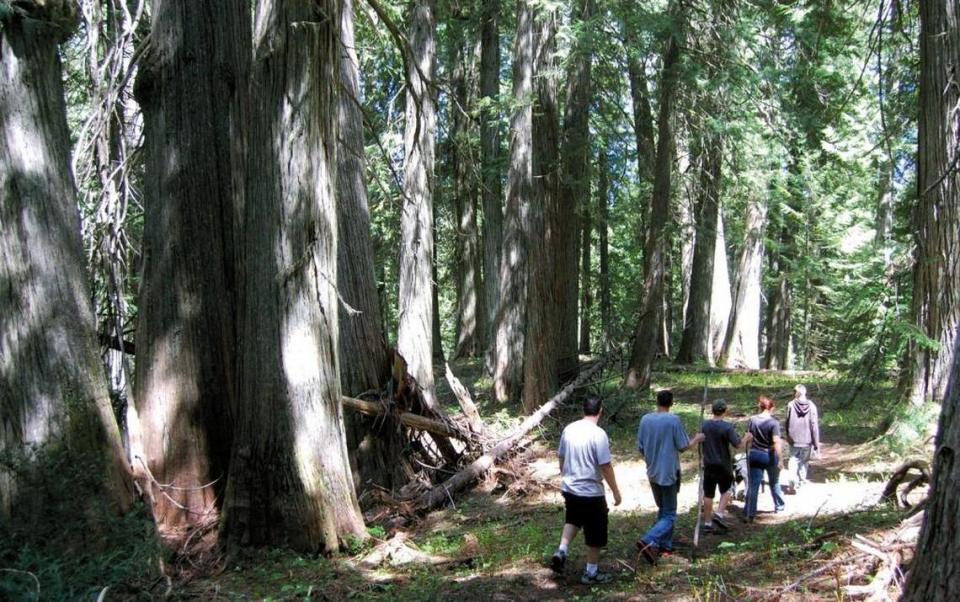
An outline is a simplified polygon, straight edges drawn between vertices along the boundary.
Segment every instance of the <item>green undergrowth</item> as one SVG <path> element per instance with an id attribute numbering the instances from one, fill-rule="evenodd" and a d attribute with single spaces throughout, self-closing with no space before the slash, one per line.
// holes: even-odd
<path id="1" fill-rule="evenodd" d="M 139 505 L 121 516 L 104 501 L 99 476 L 102 472 L 101 461 L 92 455 L 71 450 L 61 444 L 50 444 L 25 455 L 0 457 L 0 468 L 17 476 L 18 487 L 11 520 L 0 523 L 0 600 L 57 600 L 94 599 L 108 587 L 108 598 L 150 599 L 149 590 L 159 579 L 161 549 L 147 508 Z"/>

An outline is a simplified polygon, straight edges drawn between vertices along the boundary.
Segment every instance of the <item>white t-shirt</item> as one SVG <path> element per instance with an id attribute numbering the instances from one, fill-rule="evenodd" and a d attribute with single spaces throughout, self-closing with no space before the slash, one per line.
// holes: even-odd
<path id="1" fill-rule="evenodd" d="M 568 425 L 564 430 L 561 437 L 558 454 L 563 460 L 562 483 L 561 490 L 582 497 L 601 497 L 605 495 L 600 466 L 611 463 L 611 456 L 608 437 L 604 430 L 591 421 L 581 420 Z"/>

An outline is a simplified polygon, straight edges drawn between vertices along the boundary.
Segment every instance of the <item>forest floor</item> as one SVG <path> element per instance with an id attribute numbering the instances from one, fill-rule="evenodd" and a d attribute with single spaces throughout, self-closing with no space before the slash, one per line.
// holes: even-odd
<path id="1" fill-rule="evenodd" d="M 787 498 L 786 512 L 774 514 L 769 489 L 760 496 L 758 521 L 748 525 L 737 521 L 742 502 L 731 504 L 731 529 L 722 535 L 704 534 L 695 553 L 691 544 L 696 516 L 697 474 L 695 453 L 685 454 L 676 530 L 677 554 L 653 567 L 639 560 L 633 543 L 653 523 L 656 511 L 643 463 L 635 451 L 634 434 L 641 414 L 654 409 L 651 401 L 620 389 L 616 378 L 592 386 L 605 397 L 606 420 L 601 422 L 610 435 L 616 473 L 624 503 L 610 509 L 610 542 L 601 559 L 601 569 L 614 574 L 614 582 L 600 586 L 583 586 L 579 581 L 585 559 L 582 538 L 574 540 L 565 575 L 555 575 L 546 565 L 558 542 L 564 513 L 555 450 L 562 425 L 579 418 L 578 404 L 569 404 L 545 422 L 535 443 L 448 508 L 432 513 L 393 540 L 399 549 L 416 550 L 408 559 L 400 554 L 369 568 L 370 551 L 390 546 L 383 528 L 371 527 L 372 540 L 347 555 L 333 558 L 309 557 L 282 550 L 250 552 L 236 559 L 219 576 L 197 580 L 176 589 L 175 597 L 212 599 L 535 600 L 609 600 L 842 599 L 843 571 L 838 568 L 831 585 L 814 590 L 803 584 L 787 593 L 783 588 L 849 550 L 854 535 L 876 536 L 897 526 L 908 515 L 879 499 L 890 473 L 903 461 L 903 455 L 876 441 L 892 408 L 892 390 L 884 383 L 867 384 L 850 403 L 851 385 L 826 374 L 749 373 L 715 372 L 709 374 L 708 400 L 725 399 L 740 433 L 759 393 L 775 396 L 781 418 L 794 383 L 803 381 L 821 408 L 823 455 L 812 464 L 811 483 Z M 692 434 L 699 419 L 705 372 L 655 372 L 655 387 L 672 386 L 677 399 L 674 409 Z M 508 429 L 517 417 L 478 395 L 483 415 Z M 478 392 L 486 387 L 475 364 L 457 364 L 453 369 Z"/>

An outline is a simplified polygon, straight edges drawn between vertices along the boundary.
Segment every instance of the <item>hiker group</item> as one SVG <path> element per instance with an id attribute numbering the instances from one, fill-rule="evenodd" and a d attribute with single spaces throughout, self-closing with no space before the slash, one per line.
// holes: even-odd
<path id="1" fill-rule="evenodd" d="M 728 530 L 730 517 L 728 506 L 739 484 L 744 482 L 745 500 L 741 520 L 746 523 L 754 523 L 761 485 L 765 477 L 771 493 L 774 511 L 778 513 L 785 510 L 784 490 L 792 495 L 807 482 L 809 461 L 820 453 L 818 408 L 806 395 L 805 385 L 794 386 L 794 398 L 788 403 L 784 430 L 789 449 L 784 486 L 780 481 L 782 454 L 781 424 L 774 414 L 776 407 L 771 397 L 759 396 L 756 415 L 750 417 L 743 437 L 726 418 L 727 406 L 721 399 L 712 403 L 712 418 L 703 421 L 699 432 L 688 438 L 678 415 L 671 412 L 673 393 L 669 390 L 658 391 L 655 410 L 642 416 L 637 433 L 637 449 L 645 461 L 649 483 L 658 511 L 656 521 L 636 542 L 639 555 L 651 565 L 672 554 L 674 547 L 673 534 L 681 480 L 680 454 L 702 443 L 701 456 L 702 513 L 698 517 L 706 534 Z M 590 396 L 583 404 L 583 418 L 568 425 L 561 436 L 558 454 L 562 481 L 561 492 L 565 502 L 565 518 L 559 546 L 551 558 L 551 568 L 560 574 L 564 571 L 570 544 L 579 530 L 583 529 L 587 560 L 581 582 L 585 584 L 605 583 L 613 577 L 599 570 L 600 550 L 607 545 L 608 510 L 604 486 L 605 480 L 613 495 L 614 505 L 620 505 L 622 498 L 613 468 L 609 440 L 606 433 L 598 424 L 603 414 L 602 400 Z M 742 449 L 746 452 L 735 461 L 730 449 Z M 714 501 L 719 492 L 720 499 L 714 508 Z"/>

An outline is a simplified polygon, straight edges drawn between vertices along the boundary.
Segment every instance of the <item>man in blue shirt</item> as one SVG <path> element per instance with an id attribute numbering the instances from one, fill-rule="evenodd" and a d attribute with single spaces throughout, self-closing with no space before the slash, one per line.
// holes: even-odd
<path id="1" fill-rule="evenodd" d="M 678 416 L 669 412 L 673 402 L 672 390 L 660 390 L 657 395 L 656 401 L 657 405 L 656 412 L 642 416 L 637 435 L 637 446 L 647 465 L 647 475 L 658 510 L 657 520 L 647 533 L 636 543 L 641 554 L 648 563 L 654 564 L 661 553 L 671 553 L 673 545 L 672 539 L 677 507 L 677 495 L 680 484 L 680 453 L 698 444 L 705 438 L 701 432 L 689 440 Z"/>

